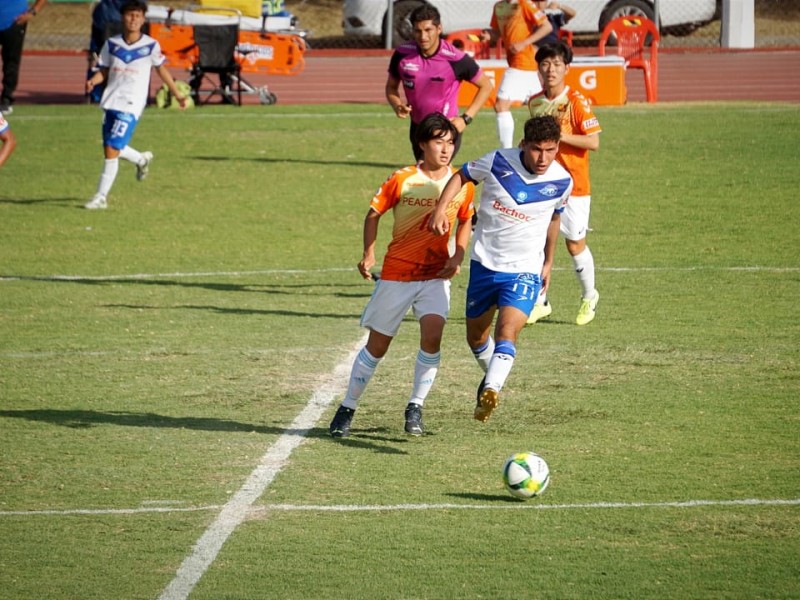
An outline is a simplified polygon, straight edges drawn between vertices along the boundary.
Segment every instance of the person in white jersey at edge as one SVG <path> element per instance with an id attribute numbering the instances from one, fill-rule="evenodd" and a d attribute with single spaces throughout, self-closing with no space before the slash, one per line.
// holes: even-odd
<path id="1" fill-rule="evenodd" d="M 517 336 L 525 325 L 539 293 L 548 287 L 561 217 L 573 185 L 571 175 L 555 160 L 562 131 L 557 120 L 549 115 L 529 119 L 524 125 L 524 136 L 518 148 L 498 149 L 463 165 L 445 186 L 429 224 L 431 231 L 439 235 L 447 235 L 450 229 L 445 210 L 462 186 L 468 183 L 483 183 L 471 253 L 470 272 L 466 302 L 466 337 L 473 354 L 485 375 L 479 385 L 474 418 L 485 423 L 499 402 L 499 394 L 509 376 L 515 360 Z M 496 313 L 497 319 L 492 337 L 490 329 Z"/>
<path id="2" fill-rule="evenodd" d="M 105 161 L 95 195 L 84 207 L 88 209 L 107 209 L 107 197 L 117 176 L 119 157 L 136 165 L 136 177 L 140 182 L 147 176 L 153 155 L 150 151 L 139 152 L 129 145 L 137 124 L 146 105 L 149 91 L 151 68 L 155 70 L 183 109 L 186 105 L 186 97 L 181 94 L 165 65 L 166 60 L 157 41 L 141 31 L 144 24 L 147 5 L 143 0 L 129 0 L 121 6 L 123 33 L 107 40 L 101 51 L 98 63 L 98 70 L 86 81 L 86 90 L 89 94 L 94 87 L 105 81 L 106 85 L 100 104 L 101 108 L 105 111 L 102 129 Z"/>
<path id="3" fill-rule="evenodd" d="M 0 168 L 4 165 L 15 149 L 17 144 L 16 138 L 4 116 L 0 112 Z"/>

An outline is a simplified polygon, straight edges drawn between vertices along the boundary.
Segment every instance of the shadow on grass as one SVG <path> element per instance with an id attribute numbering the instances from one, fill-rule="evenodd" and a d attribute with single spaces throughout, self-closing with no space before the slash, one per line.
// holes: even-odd
<path id="1" fill-rule="evenodd" d="M 447 495 L 456 498 L 475 500 L 485 502 L 500 502 L 517 504 L 523 501 L 506 494 L 493 494 L 471 493 L 448 493 Z"/>
<path id="2" fill-rule="evenodd" d="M 192 156 L 194 160 L 218 162 L 223 161 L 248 161 L 253 162 L 276 163 L 310 164 L 319 165 L 344 166 L 374 167 L 393 171 L 398 169 L 398 165 L 394 163 L 368 162 L 362 161 L 336 161 L 316 160 L 285 158 L 268 158 L 260 157 L 256 158 L 244 157 L 220 156 Z"/>
<path id="3" fill-rule="evenodd" d="M 103 307 L 108 308 L 117 308 L 135 310 L 193 310 L 206 311 L 218 314 L 227 315 L 266 315 L 292 317 L 303 317 L 352 320 L 353 319 L 358 319 L 359 315 L 354 313 L 344 314 L 293 311 L 287 310 L 252 309 L 224 307 L 209 305 L 181 305 L 165 306 L 126 304 L 104 304 Z"/>
<path id="4" fill-rule="evenodd" d="M 10 198 L 0 198 L 0 204 L 31 205 L 39 205 L 43 204 L 52 205 L 72 205 L 73 207 L 83 209 L 86 199 L 72 197 L 74 198 L 26 198 L 22 199 Z"/>
<path id="5" fill-rule="evenodd" d="M 0 410 L 0 417 L 23 419 L 30 421 L 47 423 L 74 429 L 86 429 L 102 425 L 112 425 L 126 427 L 161 428 L 183 429 L 201 431 L 239 433 L 254 433 L 274 435 L 295 435 L 308 438 L 322 438 L 331 440 L 327 428 L 315 427 L 308 429 L 292 429 L 276 426 L 260 425 L 210 417 L 174 417 L 150 413 L 142 413 L 115 411 L 63 410 L 51 409 L 31 409 L 27 410 Z M 374 443 L 365 439 L 349 438 L 342 440 L 334 440 L 350 446 L 380 453 L 397 454 L 407 454 L 403 451 L 392 447 L 386 444 L 406 441 L 396 438 L 382 438 L 373 435 L 373 439 L 379 440 L 384 443 Z"/>
<path id="6" fill-rule="evenodd" d="M 229 291 L 295 295 L 297 290 L 302 290 L 303 295 L 314 294 L 313 289 L 322 288 L 316 295 L 331 295 L 335 297 L 369 297 L 374 287 L 366 285 L 363 281 L 349 283 L 272 284 L 268 283 L 256 284 L 250 283 L 244 284 L 226 283 L 181 281 L 173 279 L 161 279 L 153 277 L 99 277 L 63 276 L 32 276 L 9 274 L 0 274 L 0 280 L 4 279 L 48 283 L 67 283 L 102 286 L 124 284 L 131 285 L 170 286 L 207 289 L 213 291 Z M 332 293 L 324 288 L 358 288 L 365 290 L 363 294 L 335 292 Z M 343 275 L 347 277 L 354 276 L 355 268 L 353 272 L 343 271 Z M 255 272 L 253 276 L 259 275 Z"/>

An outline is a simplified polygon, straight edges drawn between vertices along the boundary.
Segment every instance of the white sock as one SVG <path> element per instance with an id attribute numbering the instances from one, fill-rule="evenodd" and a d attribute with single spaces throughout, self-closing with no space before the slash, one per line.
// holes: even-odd
<path id="1" fill-rule="evenodd" d="M 117 158 L 105 160 L 102 172 L 98 183 L 97 194 L 101 195 L 105 197 L 108 195 L 117 175 L 119 163 Z"/>
<path id="2" fill-rule="evenodd" d="M 509 148 L 513 147 L 514 131 L 515 125 L 513 116 L 510 111 L 497 112 L 497 130 L 500 143 L 503 148 Z"/>
<path id="3" fill-rule="evenodd" d="M 142 164 L 143 159 L 142 154 L 138 151 L 129 146 L 125 146 L 120 152 L 119 157 L 136 165 Z"/>
<path id="4" fill-rule="evenodd" d="M 582 289 L 582 298 L 586 299 L 590 299 L 594 297 L 595 289 L 595 269 L 593 256 L 588 246 L 578 255 L 572 257 L 574 267 L 577 277 Z"/>
<path id="5" fill-rule="evenodd" d="M 364 346 L 357 356 L 352 367 L 347 391 L 341 405 L 355 410 L 357 406 L 358 401 L 374 373 L 381 359 L 376 358 L 371 355 Z"/>
<path id="6" fill-rule="evenodd" d="M 503 388 L 504 384 L 510 373 L 515 360 L 516 349 L 514 344 L 508 341 L 501 341 L 496 347 L 495 352 L 492 356 L 485 378 L 485 387 L 499 391 Z"/>
<path id="7" fill-rule="evenodd" d="M 428 353 L 420 349 L 417 356 L 414 372 L 414 383 L 411 397 L 409 401 L 418 404 L 422 406 L 435 380 L 438 370 L 441 356 L 440 351 L 434 354 Z"/>
<path id="8" fill-rule="evenodd" d="M 541 292 L 537 297 L 535 304 L 538 305 L 546 305 L 547 303 L 547 297 L 546 292 Z"/>
<path id="9" fill-rule="evenodd" d="M 488 340 L 484 346 L 472 350 L 474 357 L 485 374 L 487 372 L 495 347 L 493 337 L 489 336 Z"/>

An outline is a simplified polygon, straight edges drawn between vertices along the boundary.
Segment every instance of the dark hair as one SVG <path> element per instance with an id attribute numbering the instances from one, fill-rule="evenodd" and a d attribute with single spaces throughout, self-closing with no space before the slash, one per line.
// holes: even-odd
<path id="1" fill-rule="evenodd" d="M 120 14 L 124 14 L 131 11 L 140 10 L 146 14 L 148 8 L 146 2 L 143 0 L 127 0 L 120 6 Z"/>
<path id="2" fill-rule="evenodd" d="M 437 26 L 441 24 L 441 17 L 437 8 L 430 4 L 424 3 L 419 6 L 410 13 L 409 17 L 409 21 L 412 25 L 420 22 L 429 20 L 433 22 L 433 24 Z"/>
<path id="3" fill-rule="evenodd" d="M 425 117 L 419 124 L 416 130 L 415 141 L 417 146 L 430 140 L 444 138 L 449 132 L 454 143 L 458 135 L 458 130 L 448 118 L 441 113 L 435 112 Z"/>
<path id="4" fill-rule="evenodd" d="M 570 65 L 573 59 L 573 51 L 568 45 L 560 41 L 554 43 L 542 45 L 536 52 L 535 57 L 537 64 L 542 62 L 547 59 L 558 57 L 562 58 L 565 64 Z"/>
<path id="5" fill-rule="evenodd" d="M 560 141 L 561 129 L 558 120 L 551 115 L 532 117 L 526 121 L 524 127 L 524 142 L 528 142 L 539 143 L 547 141 Z"/>

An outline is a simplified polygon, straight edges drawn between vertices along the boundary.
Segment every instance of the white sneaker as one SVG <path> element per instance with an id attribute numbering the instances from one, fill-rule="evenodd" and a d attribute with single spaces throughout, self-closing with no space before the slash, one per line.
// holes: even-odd
<path id="1" fill-rule="evenodd" d="M 96 194 L 92 199 L 92 200 L 85 204 L 84 208 L 92 210 L 99 209 L 106 209 L 108 205 L 106 197 L 101 194 Z"/>
<path id="2" fill-rule="evenodd" d="M 142 152 L 142 156 L 143 162 L 137 165 L 137 170 L 136 177 L 138 181 L 144 180 L 147 176 L 149 172 L 149 166 L 153 159 L 153 152 L 146 151 Z"/>

